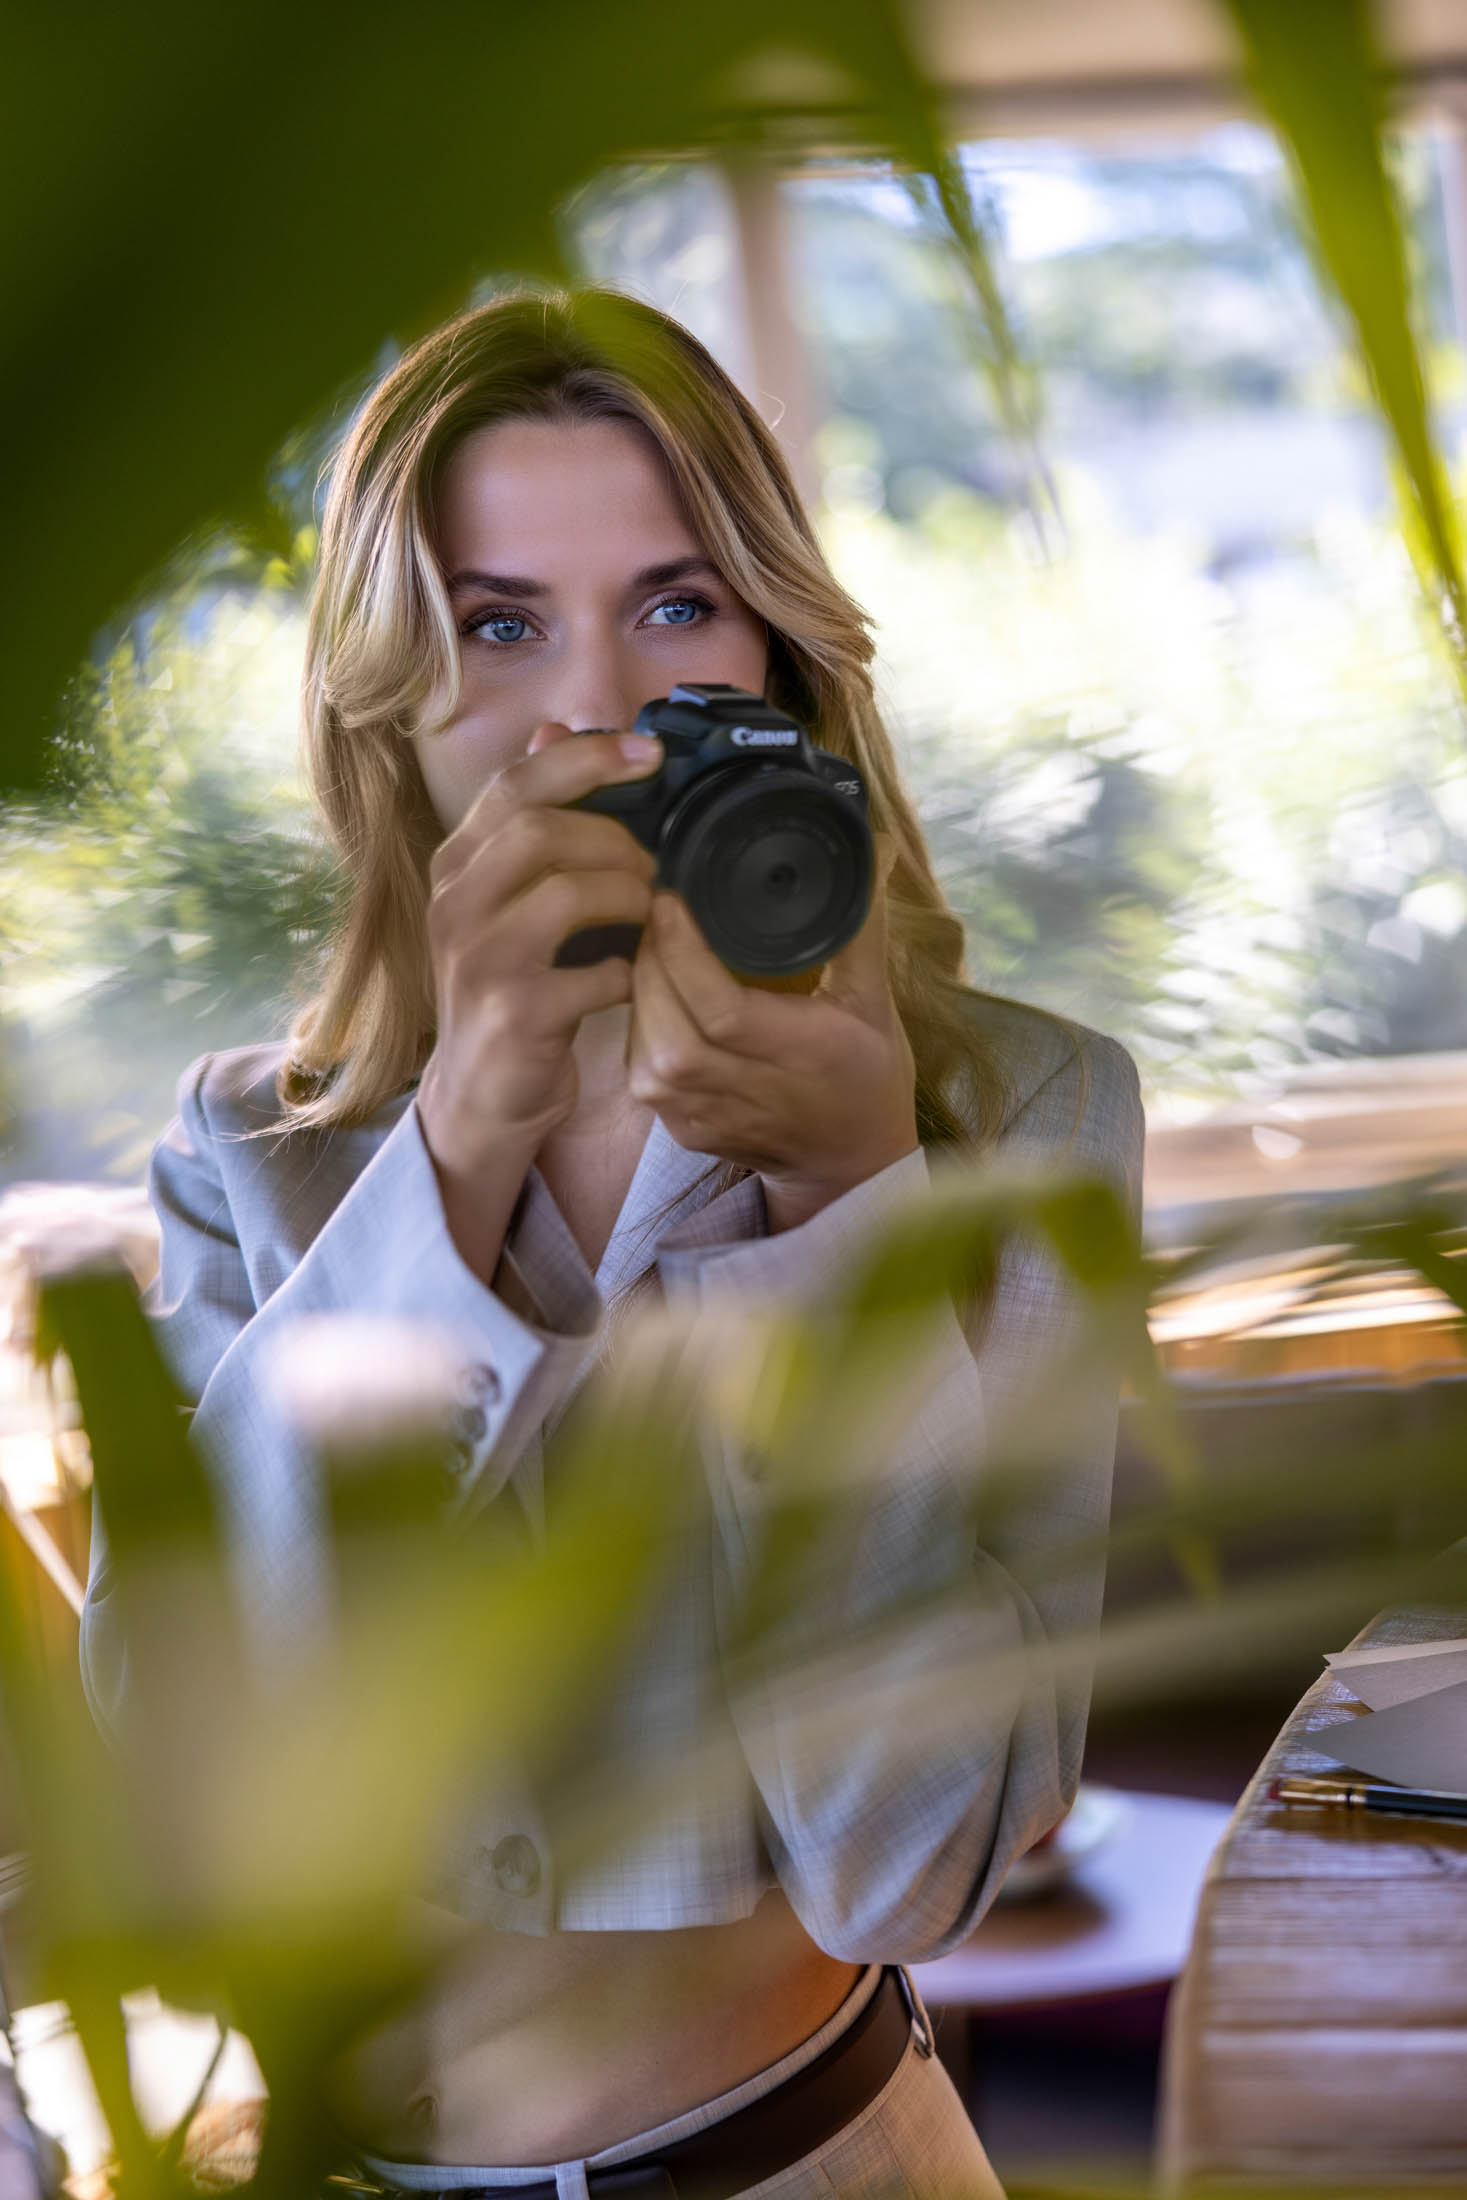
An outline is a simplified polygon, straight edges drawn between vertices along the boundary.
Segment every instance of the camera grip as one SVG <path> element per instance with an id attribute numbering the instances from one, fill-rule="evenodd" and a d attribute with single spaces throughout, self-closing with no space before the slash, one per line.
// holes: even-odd
<path id="1" fill-rule="evenodd" d="M 561 943 L 553 959 L 553 967 L 583 967 L 614 956 L 624 956 L 629 962 L 635 959 L 643 928 L 633 924 L 609 924 L 582 927 L 568 935 Z"/>

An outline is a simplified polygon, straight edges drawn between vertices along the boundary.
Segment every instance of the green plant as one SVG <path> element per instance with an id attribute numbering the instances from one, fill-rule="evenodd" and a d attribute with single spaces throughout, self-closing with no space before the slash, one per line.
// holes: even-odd
<path id="1" fill-rule="evenodd" d="M 663 0 L 560 0 L 552 33 L 540 11 L 499 11 L 486 41 L 450 15 L 423 17 L 406 37 L 396 10 L 329 3 L 286 17 L 276 7 L 217 17 L 172 0 L 155 0 L 141 17 L 96 16 L 81 39 L 65 21 L 32 17 L 9 53 L 3 170 L 12 221 L 0 239 L 0 271 L 8 306 L 2 382 L 7 417 L 26 425 L 10 456 L 1 596 L 8 681 L 3 775 L 13 789 L 41 780 L 55 698 L 96 633 L 191 532 L 222 517 L 261 517 L 260 463 L 325 403 L 358 385 L 388 332 L 401 340 L 432 324 L 487 276 L 564 276 L 556 209 L 575 187 L 614 161 L 703 144 L 884 145 L 908 168 L 932 173 L 945 159 L 932 96 L 916 67 L 896 0 L 768 0 L 694 13 Z"/>
<path id="2" fill-rule="evenodd" d="M 256 2189 L 297 2195 L 330 2158 L 319 2080 L 339 2039 L 411 1985 L 427 1959 L 410 1926 L 411 1898 L 463 1796 L 465 1775 L 499 1763 L 526 1765 L 565 1853 L 584 1857 L 711 1768 L 697 1744 L 634 1775 L 608 1752 L 599 1712 L 682 1521 L 701 1428 L 761 1454 L 768 1521 L 725 1648 L 729 1685 L 757 1690 L 771 1670 L 821 1674 L 834 1646 L 808 1632 L 806 1590 L 849 1545 L 882 1472 L 882 1418 L 920 1368 L 927 1323 L 952 1291 L 988 1270 L 1015 1232 L 1047 1245 L 1087 1309 L 1065 1367 L 1046 1370 L 1046 1401 L 1027 1399 L 1021 1461 L 952 1462 L 965 1525 L 980 1548 L 1009 1546 L 1016 1580 L 1035 1598 L 1102 1554 L 1093 1536 L 1014 1538 L 1050 1471 L 1064 1472 L 1063 1397 L 1070 1369 L 1123 1364 L 1147 1400 L 1159 1497 L 1111 1541 L 1118 1563 L 1168 1551 L 1189 1584 L 1088 1634 L 1024 1648 L 1025 1671 L 1094 1662 L 1102 1701 L 1154 1700 L 1222 1658 L 1239 1670 L 1364 1619 L 1461 1529 L 1459 1472 L 1439 1440 L 1384 1460 L 1260 1461 L 1243 1482 L 1218 1489 L 1199 1480 L 1173 1397 L 1158 1376 L 1143 1323 L 1150 1278 L 1112 1188 L 1079 1176 L 984 1171 L 946 1182 L 888 1226 L 834 1302 L 797 1319 L 728 1321 L 659 1311 L 630 1318 L 607 1374 L 558 1454 L 556 1522 L 543 1547 L 529 1552 L 493 1508 L 468 1518 L 440 1509 L 431 1424 L 371 1443 L 316 1422 L 331 1509 L 332 1625 L 274 1649 L 290 1661 L 284 1689 L 237 1603 L 212 1482 L 183 1432 L 176 1398 L 128 1282 L 108 1269 L 56 1270 L 40 1291 L 40 1349 L 66 1351 L 82 1403 L 130 1647 L 132 1702 L 126 1752 L 114 1759 L 0 1609 L 0 1716 L 26 1815 L 45 1991 L 69 2004 L 112 2125 L 127 2200 L 176 2190 L 177 2166 L 141 2130 L 128 2088 L 119 1998 L 144 1984 L 247 2030 L 272 2091 L 269 2136 Z M 1320 1555 L 1278 1578 L 1223 1591 L 1216 1561 L 1256 1524 L 1348 1521 L 1386 1473 L 1408 1503 L 1409 1531 L 1347 1560 Z M 1348 1243 L 1406 1260 L 1467 1308 L 1456 1204 L 1400 1191 L 1332 1222 Z M 840 1640 L 838 1687 L 927 1609 L 917 1592 Z M 1013 1685 L 1004 1651 L 994 1653 L 992 1685 Z"/>
<path id="3" fill-rule="evenodd" d="M 155 0 L 143 22 L 99 17 L 84 40 L 37 18 L 12 50 L 3 161 L 17 218 L 0 246 L 9 313 L 4 378 L 8 417 L 27 423 L 11 462 L 3 593 L 9 689 L 4 775 L 13 789 L 40 782 L 56 695 L 96 633 L 194 529 L 225 514 L 273 525 L 259 491 L 260 452 L 279 448 L 328 398 L 356 386 L 385 329 L 409 336 L 494 273 L 563 274 L 556 208 L 577 185 L 619 158 L 736 142 L 884 150 L 924 186 L 989 330 L 978 347 L 1014 431 L 1028 439 L 1035 417 L 981 223 L 940 129 L 895 0 L 774 0 L 692 17 L 660 0 L 564 0 L 550 69 L 533 14 L 495 21 L 492 82 L 512 99 L 512 124 L 486 128 L 482 71 L 464 66 L 460 25 L 428 20 L 405 45 L 389 11 L 322 7 L 284 27 L 273 10 L 215 22 L 173 0 Z M 1296 162 L 1321 258 L 1347 304 L 1403 462 L 1424 555 L 1461 631 L 1463 594 L 1455 534 L 1427 424 L 1390 183 L 1380 150 L 1379 73 L 1365 0 L 1316 0 L 1284 10 L 1260 0 L 1218 0 L 1241 33 L 1257 91 Z"/>
<path id="4" fill-rule="evenodd" d="M 1031 432 L 994 271 L 894 8 L 883 0 L 767 0 L 698 14 L 651 0 L 565 0 L 548 67 L 543 12 L 505 15 L 467 67 L 463 22 L 358 7 L 226 16 L 159 0 L 147 18 L 30 16 L 15 31 L 1 159 L 16 217 L 0 256 L 10 314 L 4 371 L 7 417 L 26 426 L 7 477 L 5 781 L 12 790 L 40 784 L 54 699 L 92 640 L 194 529 L 256 508 L 260 459 L 333 395 L 351 395 L 386 330 L 406 339 L 499 272 L 561 273 L 556 207 L 607 162 L 695 145 L 883 146 L 940 212 L 989 334 L 980 349 L 1017 433 Z M 402 1891 L 464 1748 L 540 1743 L 547 1781 L 582 1773 L 585 1733 L 569 1707 L 606 1684 L 650 1573 L 679 1454 L 680 1336 L 653 1337 L 635 1385 L 578 1433 L 578 1498 L 546 1556 L 517 1560 L 479 1532 L 447 1535 L 403 1494 L 428 1485 L 434 1450 L 379 1460 L 367 1482 L 393 1518 L 394 1596 L 345 1647 L 371 1657 L 378 1695 L 342 1684 L 351 1659 L 330 1647 L 289 1701 L 253 1687 L 226 1579 L 213 1500 L 134 1302 L 113 1278 L 54 1283 L 45 1309 L 77 1373 L 151 1718 L 141 1760 L 121 1768 L 36 1666 L 9 1610 L 0 1605 L 0 1677 L 6 1738 L 28 1811 L 48 1983 L 70 2003 L 109 2113 L 130 2195 L 163 2194 L 173 2181 L 130 2108 L 118 1995 L 143 1980 L 240 2018 L 268 2067 L 274 2106 L 261 2190 L 297 2195 L 325 2155 L 314 2084 L 349 1997 L 359 2009 L 400 1989 L 418 1959 L 402 1924 Z M 826 1323 L 789 1337 L 774 1404 L 753 1384 L 774 1450 L 800 1460 L 817 1430 L 838 1491 L 858 1446 L 850 1407 L 883 1395 L 920 1310 L 1016 1226 L 1044 1231 L 1151 1392 L 1167 1494 L 1133 1536 L 1175 1552 L 1199 1590 L 1100 1644 L 1101 1685 L 1142 1690 L 1156 1673 L 1382 1602 L 1457 1521 L 1456 1460 L 1422 1457 L 1413 1541 L 1347 1572 L 1305 1574 L 1244 1608 L 1212 1593 L 1207 1561 L 1228 1518 L 1199 1486 L 1143 1351 L 1144 1271 L 1104 1190 L 1073 1184 L 991 1187 L 903 1229 Z M 1263 97 L 1297 162 L 1321 255 L 1351 312 L 1409 484 L 1414 539 L 1460 645 L 1464 589 L 1416 363 L 1361 0 L 1229 0 Z M 773 1657 L 832 1489 L 795 1486 L 745 1610 L 747 1658 Z M 490 1706 L 469 1694 L 448 1718 L 424 1716 L 428 1677 L 465 1646 L 544 1669 L 545 1691 L 490 1734 Z M 196 938 L 201 895 L 231 907 L 238 880 L 212 846 L 195 861 L 180 839 L 157 880 L 175 935 Z M 350 1618 L 353 1585 L 381 1592 L 383 1512 L 346 1504 L 336 1544 Z M 412 1811 L 381 1819 L 339 1811 L 407 1750 L 421 1773 Z M 102 843 L 112 803 L 154 798 L 106 748 L 82 761 Z M 1451 1289 L 1432 1223 L 1394 1215 L 1394 1247 Z M 230 822 L 229 799 L 201 766 L 191 784 L 212 837 Z M 1015 1492 L 1000 1472 L 973 1502 L 974 1535 Z M 226 1751 L 202 1723 L 223 1690 L 239 1708 Z M 1301 1474 L 1277 1501 L 1319 1508 L 1319 1482 Z M 1050 1545 L 1033 1559 L 1034 1583 L 1078 1556 Z M 289 904 L 287 934 L 315 922 L 311 902 Z M 563 1613 L 579 1599 L 586 1625 L 568 1636 Z"/>
<path id="5" fill-rule="evenodd" d="M 1408 292 L 1407 264 L 1395 192 L 1382 149 L 1384 67 L 1371 0 L 1294 0 L 1284 9 L 1266 0 L 1219 0 L 1242 40 L 1251 85 L 1290 155 L 1307 213 L 1307 231 L 1355 329 L 1364 365 L 1399 459 L 1405 536 L 1451 642 L 1459 676 L 1467 690 L 1467 595 L 1459 520 L 1439 453 L 1433 441 Z"/>

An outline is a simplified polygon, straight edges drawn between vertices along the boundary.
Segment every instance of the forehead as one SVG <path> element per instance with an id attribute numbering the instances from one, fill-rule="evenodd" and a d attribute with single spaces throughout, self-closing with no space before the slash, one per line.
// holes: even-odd
<path id="1" fill-rule="evenodd" d="M 668 557 L 701 548 L 681 511 L 663 460 L 648 437 L 624 422 L 513 419 L 474 431 L 449 455 L 438 484 L 434 507 L 437 548 L 446 571 L 465 564 L 551 578 L 555 567 L 614 562 L 629 554 L 640 563 L 652 562 L 651 551 Z"/>

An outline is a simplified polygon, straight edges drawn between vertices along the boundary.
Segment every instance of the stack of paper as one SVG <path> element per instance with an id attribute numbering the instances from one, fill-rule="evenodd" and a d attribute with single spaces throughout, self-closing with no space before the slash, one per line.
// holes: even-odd
<path id="1" fill-rule="evenodd" d="M 1327 1664 L 1341 1681 L 1372 1710 L 1368 1714 L 1313 1731 L 1309 1744 L 1353 1770 L 1407 1786 L 1454 1791 L 1467 1791 L 1467 1639 L 1349 1650 L 1327 1654 Z"/>

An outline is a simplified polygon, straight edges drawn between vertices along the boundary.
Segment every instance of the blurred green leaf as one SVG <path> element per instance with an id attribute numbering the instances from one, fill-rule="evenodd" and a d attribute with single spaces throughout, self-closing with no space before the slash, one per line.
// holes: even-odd
<path id="1" fill-rule="evenodd" d="M 958 155 L 939 147 L 927 163 L 928 172 L 911 174 L 903 180 L 915 207 L 926 214 L 934 201 L 941 214 L 945 238 L 975 310 L 962 314 L 959 325 L 989 389 L 997 413 L 1023 469 L 1029 507 L 1046 541 L 1058 546 L 1057 536 L 1062 524 L 1058 496 L 1041 447 L 1043 400 L 1039 375 L 1018 344 L 997 269 L 994 240 L 997 224 L 980 216 L 971 182 Z"/>
<path id="2" fill-rule="evenodd" d="M 272 2090 L 270 2154 L 262 2180 L 298 2181 L 331 2150 L 318 2105 L 322 2065 L 346 2035 L 410 1985 L 426 1960 L 409 1927 L 408 1899 L 423 1888 L 468 1795 L 510 1761 L 552 1788 L 567 1750 L 595 1755 L 595 1717 L 679 1529 L 679 1433 L 689 1402 L 675 1366 L 658 1369 L 651 1396 L 630 1389 L 558 1475 L 553 1535 L 535 1552 L 504 1538 L 502 1513 L 457 1520 L 441 1507 L 446 1454 L 377 1447 L 328 1463 L 347 1484 L 336 1507 L 330 1624 L 297 1632 L 288 1673 L 272 1670 L 235 1621 L 231 1566 L 217 1534 L 209 1480 L 182 1427 L 176 1397 L 130 1282 L 117 1272 L 63 1271 L 44 1281 L 39 1308 L 44 1350 L 65 1349 L 76 1377 L 127 1635 L 129 1727 L 114 1761 L 73 1705 L 57 1700 L 0 1608 L 0 1698 L 28 1809 L 38 1922 L 50 1988 L 68 2003 L 102 2094 L 131 2193 L 161 2191 L 167 2175 L 145 2148 L 126 2087 L 118 1997 L 147 1984 L 180 2001 L 227 2009 L 250 2035 Z"/>
<path id="3" fill-rule="evenodd" d="M 1420 361 L 1413 332 L 1405 255 L 1396 198 L 1382 155 L 1383 69 L 1369 0 L 1219 0 L 1242 39 L 1254 93 L 1288 149 L 1308 212 L 1310 233 L 1320 260 L 1352 319 L 1371 384 L 1399 457 L 1407 540 L 1449 634 L 1460 679 L 1467 690 L 1467 583 L 1463 570 L 1461 529 L 1442 462 L 1433 440 Z"/>
<path id="4" fill-rule="evenodd" d="M 726 1652 L 735 1690 L 774 1663 L 817 1678 L 830 1659 L 843 1671 L 940 1610 L 952 1584 L 925 1584 L 877 1618 L 852 1614 L 837 1643 L 809 1627 L 807 1590 L 853 1549 L 880 1478 L 884 1435 L 920 1392 L 933 1323 L 1016 1231 L 1046 1244 L 1079 1295 L 1074 1351 L 1025 1409 L 1021 1459 L 953 1460 L 952 1493 L 979 1549 L 1066 1473 L 1065 1392 L 1095 1354 L 1130 1365 L 1164 1420 L 1177 1409 L 1143 1334 L 1148 1269 L 1115 1190 L 1075 1172 L 949 1178 L 887 1227 L 831 1306 L 733 1322 L 660 1309 L 629 1317 L 600 1383 L 583 1391 L 557 1434 L 550 1530 L 539 1548 L 509 1532 L 519 1514 L 492 1506 L 468 1517 L 439 1510 L 442 1461 L 431 1439 L 322 1452 L 334 1526 L 327 1622 L 293 1641 L 284 1668 L 271 1672 L 239 1632 L 203 1477 L 130 1284 L 110 1274 L 53 1277 L 42 1299 L 49 1336 L 73 1358 L 130 1621 L 140 1732 L 119 1764 L 48 1690 L 0 1606 L 0 1700 L 29 1810 L 49 1979 L 71 2008 L 100 2084 L 133 2194 L 165 2194 L 172 2169 L 146 2149 L 127 2095 L 116 2002 L 139 1985 L 216 2011 L 248 2032 L 272 2090 L 270 2134 L 259 2190 L 284 2193 L 325 2164 L 334 2142 L 320 2110 L 322 2074 L 341 2042 L 414 1986 L 432 1956 L 408 1926 L 408 1901 L 445 1857 L 445 1832 L 485 1781 L 518 1766 L 548 1803 L 558 1851 L 581 1865 L 697 1781 L 729 1778 L 728 1739 L 710 1735 L 631 1768 L 606 1713 L 629 1645 L 682 1535 L 699 1529 L 695 1435 L 706 1408 L 730 1445 L 763 1459 L 767 1526 Z M 1159 1449 L 1170 1479 L 1160 1501 L 1113 1533 L 1031 1540 L 1006 1563 L 1031 1595 L 1109 1553 L 1122 1564 L 1167 1550 L 1193 1587 L 1108 1620 L 1098 1642 L 1097 1700 L 1124 1704 L 1267 1669 L 1407 1592 L 1424 1562 L 1460 1531 L 1462 1503 L 1456 1445 L 1441 1431 L 1343 1459 L 1257 1457 L 1225 1481 L 1204 1480 L 1178 1425 Z M 1429 1186 L 1363 1206 L 1351 1226 L 1363 1242 L 1434 1270 L 1459 1226 L 1454 1208 Z M 1231 1578 L 1230 1554 L 1261 1528 L 1313 1534 L 1319 1545 L 1272 1573 Z M 1094 1637 L 995 1649 L 992 1685 L 1019 1684 L 1007 1661 L 1089 1667 Z M 924 1702 L 939 1719 L 942 1673 L 924 1670 Z M 880 1662 L 861 1716 L 881 1716 Z M 969 1656 L 952 1685 L 973 1686 Z"/>
<path id="5" fill-rule="evenodd" d="M 404 37 L 401 13 L 381 5 L 205 12 L 176 0 L 155 0 L 141 15 L 90 15 L 83 35 L 71 18 L 33 11 L 10 27 L 0 154 L 7 220 L 0 255 L 7 310 L 0 374 L 6 417 L 27 423 L 9 455 L 2 601 L 7 694 L 3 782 L 36 785 L 58 694 L 97 631 L 192 531 L 258 505 L 261 462 L 325 403 L 365 384 L 387 335 L 404 343 L 462 304 L 476 280 L 505 273 L 562 276 L 555 210 L 573 188 L 616 159 L 737 141 L 884 145 L 913 166 L 931 165 L 939 139 L 894 0 L 747 0 L 737 8 L 692 10 L 661 0 L 559 0 L 548 10 L 497 10 L 487 24 L 430 11 Z"/>
<path id="6" fill-rule="evenodd" d="M 182 1400 L 161 1359 L 129 1273 L 120 1262 L 65 1272 L 42 1280 L 37 1307 L 37 1345 L 41 1357 L 63 1349 L 71 1365 L 90 1446 L 96 1497 L 106 1522 L 110 1548 L 125 1572 L 133 1558 L 181 1543 L 213 1546 L 217 1511 L 211 1483 L 185 1432 Z"/>

